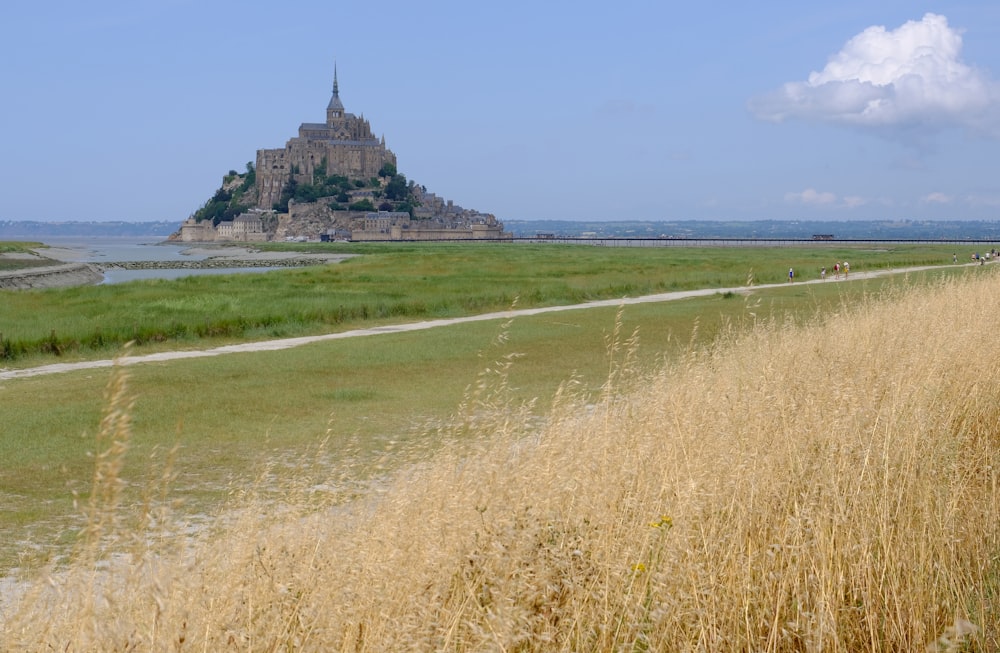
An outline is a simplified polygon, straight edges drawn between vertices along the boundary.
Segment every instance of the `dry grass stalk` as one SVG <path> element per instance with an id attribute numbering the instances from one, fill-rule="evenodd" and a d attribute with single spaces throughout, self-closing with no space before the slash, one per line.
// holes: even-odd
<path id="1" fill-rule="evenodd" d="M 695 349 L 678 362 L 641 375 L 621 334 L 611 335 L 610 383 L 594 398 L 567 384 L 545 423 L 513 423 L 496 394 L 482 387 L 458 426 L 464 445 L 443 448 L 344 506 L 308 478 L 290 484 L 280 500 L 252 494 L 208 535 L 106 566 L 100 601 L 92 600 L 93 585 L 71 583 L 73 568 L 57 577 L 55 591 L 33 593 L 4 618 L 1 648 L 27 650 L 579 651 L 861 651 L 946 650 L 964 645 L 987 651 L 1000 647 L 996 551 L 1000 535 L 1000 344 L 992 331 L 1000 306 L 995 274 L 866 300 L 800 328 L 759 318 L 748 332 L 735 329 L 709 348 Z"/>

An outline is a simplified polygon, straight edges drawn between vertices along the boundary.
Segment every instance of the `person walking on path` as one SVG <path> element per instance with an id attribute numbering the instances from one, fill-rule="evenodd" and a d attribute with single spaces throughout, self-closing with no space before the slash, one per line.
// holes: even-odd
<path id="1" fill-rule="evenodd" d="M 827 279 L 826 278 L 826 269 L 824 266 L 822 269 L 821 267 L 820 278 L 823 280 Z"/>
<path id="2" fill-rule="evenodd" d="M 839 280 L 840 276 L 840 266 L 839 262 L 836 262 L 834 266 L 835 278 L 837 280 Z"/>
<path id="3" fill-rule="evenodd" d="M 789 282 L 793 282 L 794 280 L 794 272 L 793 268 L 790 268 L 788 273 L 789 281 Z"/>
<path id="4" fill-rule="evenodd" d="M 849 262 L 845 261 L 843 264 L 844 277 L 847 279 L 849 275 L 850 267 Z"/>

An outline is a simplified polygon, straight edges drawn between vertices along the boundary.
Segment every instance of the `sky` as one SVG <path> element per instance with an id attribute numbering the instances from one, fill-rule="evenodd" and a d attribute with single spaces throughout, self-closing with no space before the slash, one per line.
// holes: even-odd
<path id="1" fill-rule="evenodd" d="M 436 0 L 363 2 L 224 0 L 41 0 L 5 6 L 0 41 L 0 220 L 182 221 L 209 199 L 230 169 L 243 171 L 259 149 L 282 148 L 303 122 L 324 122 L 336 65 L 341 99 L 348 112 L 364 116 L 397 157 L 399 172 L 447 200 L 507 220 L 1000 220 L 1000 4 L 994 0 L 939 2 L 845 0 L 833 4 L 783 0 L 761 3 L 621 0 L 615 3 Z"/>

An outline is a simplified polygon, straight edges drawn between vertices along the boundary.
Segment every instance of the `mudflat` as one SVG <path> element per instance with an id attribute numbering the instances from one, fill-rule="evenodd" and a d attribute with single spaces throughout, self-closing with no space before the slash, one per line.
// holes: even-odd
<path id="1" fill-rule="evenodd" d="M 212 260 L 241 261 L 248 261 L 302 259 L 310 259 L 321 261 L 333 262 L 356 256 L 352 254 L 315 252 L 279 251 L 262 251 L 247 247 L 236 247 L 224 246 L 220 247 L 204 246 L 186 248 L 181 255 L 202 256 Z"/>

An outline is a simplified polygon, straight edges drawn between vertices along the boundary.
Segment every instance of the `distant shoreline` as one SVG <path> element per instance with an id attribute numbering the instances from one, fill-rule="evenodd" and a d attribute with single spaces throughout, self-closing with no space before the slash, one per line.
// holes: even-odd
<path id="1" fill-rule="evenodd" d="M 550 219 L 519 219 L 510 216 L 503 218 L 505 229 L 517 238 L 530 238 L 542 233 L 562 238 L 593 237 L 606 238 L 611 237 L 715 238 L 808 239 L 817 234 L 832 235 L 839 240 L 914 240 L 972 242 L 1000 241 L 1000 219 L 984 219 L 926 220 L 922 219 L 814 220 L 775 220 L 769 219 L 747 220 L 620 219 L 610 220 Z M 35 240 L 83 238 L 146 238 L 165 242 L 179 231 L 182 221 L 135 222 L 113 221 L 69 221 L 53 222 L 0 220 L 0 240 Z"/>

